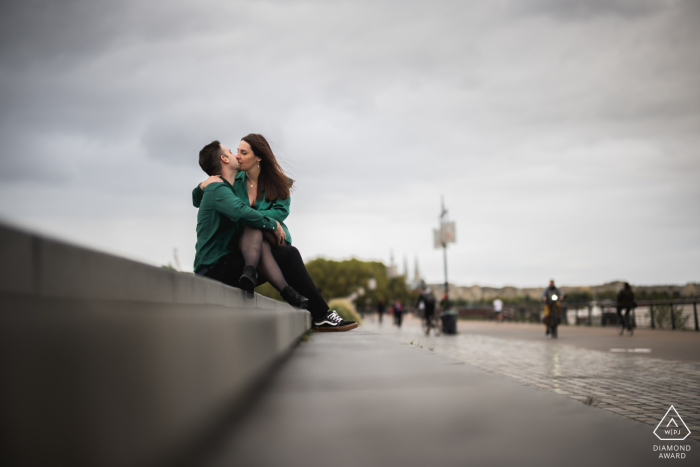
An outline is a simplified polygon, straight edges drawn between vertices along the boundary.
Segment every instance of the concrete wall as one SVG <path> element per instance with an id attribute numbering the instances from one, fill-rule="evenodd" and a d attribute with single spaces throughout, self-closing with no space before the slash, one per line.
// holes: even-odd
<path id="1" fill-rule="evenodd" d="M 257 295 L 250 300 L 239 290 L 199 276 L 166 270 L 30 234 L 11 227 L 0 226 L 0 465 L 134 466 L 167 464 L 208 432 L 224 414 L 243 402 L 242 398 L 297 341 L 310 326 L 309 313 Z"/>

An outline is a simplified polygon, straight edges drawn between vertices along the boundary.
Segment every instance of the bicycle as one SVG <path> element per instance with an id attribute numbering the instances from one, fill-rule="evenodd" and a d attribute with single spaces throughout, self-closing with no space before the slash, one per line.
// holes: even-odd
<path id="1" fill-rule="evenodd" d="M 619 334 L 621 337 L 624 333 L 625 329 L 627 329 L 631 337 L 634 332 L 634 328 L 636 327 L 636 323 L 635 308 L 637 307 L 632 307 L 629 314 L 622 315 L 622 313 L 618 314 L 621 318 L 618 323 L 620 328 Z"/>
<path id="2" fill-rule="evenodd" d="M 557 338 L 557 332 L 559 321 L 559 309 L 558 304 L 561 299 L 562 298 L 557 295 L 553 293 L 546 296 L 546 304 L 549 308 L 548 323 L 548 333 L 553 338 Z"/>
<path id="3" fill-rule="evenodd" d="M 426 337 L 429 336 L 431 327 L 433 328 L 435 337 L 440 336 L 441 332 L 440 320 L 436 313 L 432 313 L 429 317 L 424 319 L 423 327 L 424 327 Z"/>

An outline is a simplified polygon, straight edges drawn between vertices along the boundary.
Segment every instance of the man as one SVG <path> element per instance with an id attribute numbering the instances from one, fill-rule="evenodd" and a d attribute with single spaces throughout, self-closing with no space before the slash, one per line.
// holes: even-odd
<path id="1" fill-rule="evenodd" d="M 550 280 L 549 286 L 545 288 L 542 294 L 542 299 L 545 303 L 544 308 L 544 321 L 546 328 L 546 335 L 550 334 L 549 320 L 550 320 L 552 304 L 556 310 L 557 314 L 557 319 L 560 319 L 561 315 L 561 305 L 562 293 L 555 285 L 554 280 Z"/>
<path id="2" fill-rule="evenodd" d="M 238 249 L 230 246 L 237 229 L 245 225 L 271 232 L 279 239 L 283 236 L 283 230 L 278 222 L 264 215 L 247 205 L 234 194 L 233 187 L 239 166 L 231 150 L 216 140 L 203 148 L 199 154 L 199 162 L 202 169 L 209 175 L 220 175 L 223 182 L 210 184 L 205 187 L 198 214 L 196 251 L 194 269 L 196 274 L 202 275 L 236 287 L 245 265 L 243 257 Z M 298 250 L 291 246 L 273 246 L 271 251 L 289 285 L 309 300 L 307 308 L 312 313 L 314 330 L 318 332 L 341 332 L 356 328 L 358 323 L 343 320 L 336 312 L 330 309 L 318 291 L 306 270 Z M 258 286 L 268 280 L 260 276 Z"/>

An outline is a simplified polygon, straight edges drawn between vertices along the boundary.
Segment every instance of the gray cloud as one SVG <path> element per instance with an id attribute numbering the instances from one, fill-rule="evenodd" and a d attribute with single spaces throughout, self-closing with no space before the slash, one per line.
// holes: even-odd
<path id="1" fill-rule="evenodd" d="M 193 255 L 192 231 L 178 227 L 194 222 L 188 192 L 203 176 L 195 159 L 199 149 L 214 138 L 234 147 L 247 132 L 265 133 L 297 183 L 290 223 L 304 255 L 355 256 L 387 259 L 388 251 L 419 257 L 430 277 L 440 279 L 440 258 L 429 249 L 441 192 L 460 228 L 452 269 L 458 282 L 533 284 L 533 279 L 560 267 L 560 276 L 579 283 L 617 278 L 663 282 L 697 280 L 699 217 L 697 180 L 700 175 L 700 28 L 697 1 L 523 2 L 398 1 L 314 2 L 308 1 L 76 2 L 3 2 L 0 19 L 0 215 L 83 240 L 106 239 L 98 246 L 164 263 L 175 245 L 188 263 Z M 565 235 L 550 238 L 540 217 L 550 206 L 559 214 Z M 639 253 L 664 269 L 656 275 L 640 258 L 619 267 L 617 258 L 636 258 Z M 687 254 L 674 271 L 667 262 Z"/>
<path id="2" fill-rule="evenodd" d="M 670 6 L 666 2 L 654 0 L 570 0 L 566 1 L 548 0 L 533 0 L 526 2 L 511 2 L 512 7 L 520 11 L 551 16 L 567 20 L 587 20 L 603 16 L 616 16 L 630 18 L 645 16 L 659 11 Z"/>

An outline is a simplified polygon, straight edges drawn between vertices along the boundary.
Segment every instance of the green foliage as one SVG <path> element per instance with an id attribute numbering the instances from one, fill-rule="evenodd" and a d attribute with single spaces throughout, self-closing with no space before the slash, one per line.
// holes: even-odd
<path id="1" fill-rule="evenodd" d="M 586 303 L 591 302 L 593 298 L 590 292 L 584 291 L 573 291 L 566 294 L 564 300 L 568 303 Z"/>
<path id="2" fill-rule="evenodd" d="M 313 334 L 314 330 L 313 329 L 309 329 L 301 336 L 300 341 L 303 342 L 307 342 L 311 341 L 311 338 Z"/>
<path id="3" fill-rule="evenodd" d="M 667 291 L 654 291 L 640 290 L 635 292 L 635 300 L 665 300 L 677 298 L 680 298 L 681 295 L 679 291 L 674 291 L 672 295 Z"/>
<path id="4" fill-rule="evenodd" d="M 354 321 L 361 324 L 361 319 L 359 315 L 353 310 L 338 300 L 329 302 L 329 306 L 331 309 L 336 311 L 341 318 L 347 321 Z"/>
<path id="5" fill-rule="evenodd" d="M 280 301 L 284 301 L 278 291 L 268 282 L 267 282 L 255 288 L 255 292 L 259 293 L 261 295 Z"/>
<path id="6" fill-rule="evenodd" d="M 417 302 L 420 291 L 408 291 L 404 276 L 399 276 L 392 281 L 387 276 L 387 267 L 381 262 L 371 261 L 367 262 L 354 259 L 341 261 L 327 260 L 323 258 L 317 258 L 306 263 L 305 265 L 309 274 L 324 298 L 328 302 L 336 298 L 348 297 L 362 288 L 364 293 L 358 295 L 353 302 L 357 308 L 374 309 L 379 301 L 383 301 L 387 308 L 391 303 L 393 285 L 394 296 L 402 301 L 405 305 L 411 305 Z M 255 291 L 261 295 L 282 301 L 281 295 L 268 283 L 256 287 Z M 368 288 L 369 278 L 374 278 L 376 282 L 376 289 L 372 291 Z"/>
<path id="7" fill-rule="evenodd" d="M 682 307 L 677 307 L 671 304 L 667 304 L 665 305 L 654 305 L 653 307 L 655 323 L 659 329 L 672 329 L 672 322 L 671 313 L 673 310 L 675 321 L 676 329 L 687 329 L 687 325 L 690 317 L 689 315 L 682 316 Z"/>
<path id="8" fill-rule="evenodd" d="M 608 291 L 604 291 L 598 292 L 595 294 L 595 299 L 598 300 L 602 300 L 609 299 L 615 301 L 617 300 L 617 297 L 618 291 L 609 290 Z M 568 296 L 567 299 L 568 301 Z"/>
<path id="9" fill-rule="evenodd" d="M 364 289 L 364 294 L 358 296 L 355 300 L 355 305 L 374 308 L 379 301 L 383 301 L 388 307 L 392 297 L 392 281 L 387 276 L 387 268 L 383 263 L 374 261 L 366 262 L 355 259 L 341 261 L 327 260 L 323 258 L 317 258 L 306 263 L 306 268 L 325 300 L 329 301 L 334 298 L 347 297 L 354 292 L 358 292 L 360 288 Z M 404 276 L 400 276 L 393 280 L 393 286 L 395 297 L 406 303 L 411 303 L 412 294 L 408 292 Z M 369 278 L 374 278 L 377 282 L 375 291 L 370 291 L 368 287 Z"/>
<path id="10" fill-rule="evenodd" d="M 169 270 L 176 271 L 176 269 L 172 264 L 168 263 L 161 266 L 161 268 Z"/>

